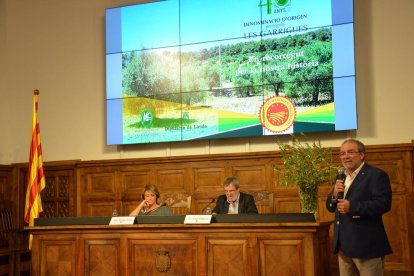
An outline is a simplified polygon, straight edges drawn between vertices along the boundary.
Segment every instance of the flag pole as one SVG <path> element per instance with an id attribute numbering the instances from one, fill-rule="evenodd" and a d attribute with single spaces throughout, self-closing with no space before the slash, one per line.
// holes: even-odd
<path id="1" fill-rule="evenodd" d="M 25 208 L 24 221 L 30 226 L 34 226 L 34 219 L 39 217 L 41 212 L 43 211 L 40 193 L 45 187 L 45 178 L 43 169 L 42 150 L 40 139 L 40 129 L 38 119 L 38 96 L 40 93 L 38 89 L 33 90 L 34 95 L 33 100 L 33 108 L 32 123 L 31 136 L 30 151 L 27 175 L 27 188 L 25 202 Z M 29 249 L 31 249 L 32 239 L 31 233 L 29 236 Z"/>

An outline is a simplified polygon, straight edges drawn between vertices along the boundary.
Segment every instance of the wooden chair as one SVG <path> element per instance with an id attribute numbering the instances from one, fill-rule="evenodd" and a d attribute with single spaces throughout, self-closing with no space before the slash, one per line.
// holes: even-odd
<path id="1" fill-rule="evenodd" d="M 14 246 L 14 240 L 16 229 L 15 225 L 14 227 L 13 213 L 7 203 L 0 203 L 0 248 L 13 248 Z"/>
<path id="2" fill-rule="evenodd" d="M 259 214 L 274 213 L 274 208 L 273 203 L 274 193 L 269 191 L 246 191 L 245 193 L 252 195 L 254 197 L 256 206 L 258 210 Z"/>
<path id="3" fill-rule="evenodd" d="M 14 249 L 15 231 L 13 221 L 13 214 L 10 208 L 4 203 L 0 203 L 0 275 L 14 275 L 14 256 L 15 258 Z"/>
<path id="4" fill-rule="evenodd" d="M 190 214 L 191 210 L 191 199 L 192 199 L 191 195 L 190 195 L 186 193 L 170 193 L 166 194 L 161 195 L 161 202 L 167 204 L 175 215 L 183 215 Z"/>

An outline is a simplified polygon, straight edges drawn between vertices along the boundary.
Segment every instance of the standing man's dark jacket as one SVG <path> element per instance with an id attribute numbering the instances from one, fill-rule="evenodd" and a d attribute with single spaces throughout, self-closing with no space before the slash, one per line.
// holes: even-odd
<path id="1" fill-rule="evenodd" d="M 334 233 L 334 252 L 336 253 L 340 250 L 347 256 L 353 258 L 374 258 L 393 253 L 383 225 L 382 215 L 391 209 L 392 194 L 389 177 L 385 172 L 377 168 L 365 164 L 361 169 L 353 181 L 345 197 L 350 203 L 350 210 L 348 214 L 344 215 L 339 213 L 336 207 L 336 203 L 332 198 L 332 193 L 328 195 L 326 202 L 327 209 L 331 212 L 335 212 Z"/>
<path id="2" fill-rule="evenodd" d="M 258 212 L 253 196 L 250 195 L 242 192 L 240 192 L 238 211 L 239 214 L 248 213 L 257 214 Z M 227 199 L 226 195 L 220 195 L 217 200 L 216 205 L 212 212 L 218 214 L 227 214 L 229 210 L 229 206 L 230 204 L 227 200 Z"/>

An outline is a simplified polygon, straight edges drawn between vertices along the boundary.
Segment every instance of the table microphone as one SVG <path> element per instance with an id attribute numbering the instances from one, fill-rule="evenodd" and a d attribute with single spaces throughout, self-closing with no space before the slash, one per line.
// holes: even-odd
<path id="1" fill-rule="evenodd" d="M 201 213 L 204 214 L 206 210 L 211 204 L 215 202 L 215 201 L 214 197 L 212 200 L 210 200 L 208 204 L 202 209 Z"/>
<path id="2" fill-rule="evenodd" d="M 345 172 L 345 168 L 342 167 L 338 169 L 338 174 L 336 178 L 336 180 L 342 180 L 344 183 L 346 178 Z M 344 192 L 338 192 L 337 197 L 337 199 L 343 199 L 344 197 Z"/>

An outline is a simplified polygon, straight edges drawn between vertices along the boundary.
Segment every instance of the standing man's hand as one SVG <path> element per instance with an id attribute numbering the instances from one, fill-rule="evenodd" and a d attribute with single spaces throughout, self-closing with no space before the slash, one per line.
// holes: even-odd
<path id="1" fill-rule="evenodd" d="M 337 199 L 338 197 L 338 193 L 342 192 L 343 195 L 345 191 L 345 187 L 344 182 L 343 180 L 336 180 L 334 187 L 334 198 Z"/>
<path id="2" fill-rule="evenodd" d="M 348 200 L 344 199 L 339 199 L 338 201 L 337 208 L 339 212 L 339 213 L 343 214 L 347 214 L 349 212 L 350 208 L 350 202 Z"/>

